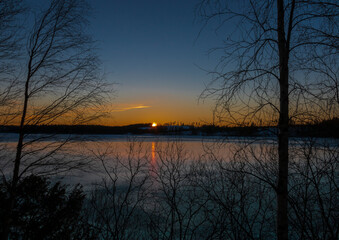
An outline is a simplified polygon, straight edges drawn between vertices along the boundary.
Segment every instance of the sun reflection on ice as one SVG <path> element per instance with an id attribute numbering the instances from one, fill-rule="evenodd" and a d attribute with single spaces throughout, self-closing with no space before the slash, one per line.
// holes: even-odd
<path id="1" fill-rule="evenodd" d="M 155 166 L 156 162 L 156 155 L 155 144 L 157 143 L 153 142 L 152 143 L 152 150 L 151 154 L 152 152 L 152 157 L 151 162 L 152 160 L 152 165 Z"/>
<path id="2" fill-rule="evenodd" d="M 151 149 L 151 159 L 149 171 L 150 171 L 150 175 L 154 178 L 156 178 L 157 174 L 157 172 L 156 168 L 157 170 L 156 154 L 156 142 L 152 142 Z"/>

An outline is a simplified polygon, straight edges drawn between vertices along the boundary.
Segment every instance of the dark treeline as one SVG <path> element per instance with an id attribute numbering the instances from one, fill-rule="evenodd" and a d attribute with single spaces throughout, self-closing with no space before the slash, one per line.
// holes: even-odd
<path id="1" fill-rule="evenodd" d="M 161 125 L 154 128 L 150 123 L 144 123 L 142 124 L 137 124 L 122 126 L 81 125 L 30 125 L 26 126 L 27 133 L 38 134 L 36 133 L 57 134 L 144 134 L 167 135 L 191 135 L 214 136 L 270 136 L 276 134 L 277 131 L 277 127 L 267 127 L 251 125 L 252 126 L 236 127 L 232 127 L 209 125 L 203 125 L 199 126 L 187 125 L 175 126 Z M 326 137 L 339 138 L 339 118 L 335 118 L 311 124 L 297 125 L 291 125 L 290 137 Z M 9 126 L 0 126 L 0 132 L 7 133 L 19 133 L 19 127 L 14 125 Z"/>

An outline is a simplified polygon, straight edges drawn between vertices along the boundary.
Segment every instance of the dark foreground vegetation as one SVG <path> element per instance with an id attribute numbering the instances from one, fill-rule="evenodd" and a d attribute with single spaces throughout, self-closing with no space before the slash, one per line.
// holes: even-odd
<path id="1" fill-rule="evenodd" d="M 81 215 L 85 195 L 80 186 L 75 186 L 72 190 L 59 182 L 51 183 L 47 178 L 34 175 L 30 175 L 22 179 L 18 185 L 18 200 L 13 208 L 12 214 L 11 225 L 9 236 L 10 239 L 91 239 L 92 233 L 91 229 L 87 227 L 87 222 L 84 222 Z M 0 231 L 2 234 L 5 217 L 9 208 L 10 200 L 9 201 L 10 183 L 0 182 Z"/>
<path id="2" fill-rule="evenodd" d="M 93 160 L 101 166 L 95 170 L 104 172 L 102 180 L 83 190 L 79 185 L 68 186 L 42 176 L 28 174 L 19 181 L 17 187 L 17 201 L 13 207 L 9 235 L 10 239 L 162 239 L 230 239 L 234 240 L 245 239 L 276 239 L 275 220 L 276 216 L 275 185 L 277 178 L 277 145 L 265 144 L 249 145 L 245 142 L 236 149 L 228 148 L 220 143 L 206 145 L 203 155 L 194 157 L 181 141 L 157 143 L 156 152 L 147 153 L 142 142 L 131 141 L 126 148 L 128 155 L 122 158 L 109 144 L 106 149 L 93 150 Z M 328 145 L 323 140 L 320 144 L 314 140 L 304 140 L 300 146 L 291 148 L 291 159 L 289 193 L 289 205 L 290 239 L 313 239 L 333 240 L 338 239 L 339 230 L 338 167 L 339 150 L 337 145 Z M 4 221 L 9 202 L 10 182 L 0 181 L 0 220 Z M 218 150 L 226 149 L 232 153 L 229 158 L 217 155 Z M 0 233 L 3 225 L 1 221 Z"/>
<path id="3" fill-rule="evenodd" d="M 276 135 L 277 131 L 277 127 L 266 127 L 251 125 L 252 126 L 230 127 L 210 125 L 203 125 L 199 126 L 189 125 L 161 125 L 153 128 L 149 122 L 145 124 L 138 124 L 122 126 L 111 126 L 89 125 L 30 125 L 26 126 L 26 132 L 34 134 L 116 134 L 144 134 L 167 135 L 191 135 L 214 136 L 269 136 Z M 311 124 L 297 125 L 290 124 L 290 137 L 322 137 L 339 138 L 339 118 L 335 118 Z M 15 126 L 0 126 L 0 132 L 9 133 L 19 133 L 19 126 Z"/>

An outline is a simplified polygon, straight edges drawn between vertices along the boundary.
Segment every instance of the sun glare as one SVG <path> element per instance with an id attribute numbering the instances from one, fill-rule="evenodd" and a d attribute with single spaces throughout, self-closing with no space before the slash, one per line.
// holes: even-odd
<path id="1" fill-rule="evenodd" d="M 157 125 L 157 123 L 153 122 L 152 125 L 152 127 L 156 127 Z"/>

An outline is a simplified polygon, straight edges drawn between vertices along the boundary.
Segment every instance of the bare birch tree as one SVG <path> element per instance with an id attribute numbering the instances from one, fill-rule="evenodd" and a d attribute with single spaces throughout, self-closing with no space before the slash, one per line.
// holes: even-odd
<path id="1" fill-rule="evenodd" d="M 276 185 L 277 205 L 277 239 L 288 239 L 288 198 L 289 128 L 290 122 L 304 123 L 317 119 L 334 117 L 338 115 L 338 43 L 338 24 L 339 6 L 336 1 L 291 0 L 263 1 L 233 1 L 203 0 L 198 8 L 199 13 L 203 16 L 207 24 L 217 24 L 217 32 L 226 33 L 224 45 L 219 48 L 222 52 L 222 56 L 218 65 L 212 73 L 212 80 L 203 93 L 201 97 L 216 96 L 216 111 L 219 120 L 233 124 L 248 124 L 252 122 L 268 124 L 276 124 L 278 128 L 278 177 Z"/>
<path id="2" fill-rule="evenodd" d="M 21 44 L 23 35 L 20 26 L 20 22 L 19 18 L 25 11 L 22 1 L 12 0 L 14 1 L 5 1 L 1 0 L 0 3 L 0 76 L 0 124 L 6 124 L 14 117 L 11 113 L 10 109 L 14 106 L 16 97 L 18 96 L 18 91 L 14 90 L 16 83 L 15 64 L 19 59 L 22 46 Z"/>
<path id="3" fill-rule="evenodd" d="M 21 62 L 24 72 L 16 85 L 20 89 L 21 97 L 15 100 L 19 117 L 15 119 L 19 126 L 19 134 L 13 164 L 10 186 L 10 204 L 8 211 L 7 218 L 3 220 L 4 228 L 3 239 L 7 239 L 11 218 L 11 211 L 16 200 L 16 187 L 21 177 L 28 173 L 38 173 L 49 174 L 67 170 L 78 167 L 85 163 L 78 161 L 75 155 L 72 159 L 67 159 L 57 154 L 70 139 L 67 137 L 58 141 L 52 138 L 44 136 L 27 138 L 29 134 L 29 126 L 45 125 L 61 123 L 68 124 L 83 124 L 104 115 L 101 108 L 107 99 L 107 94 L 110 88 L 105 85 L 100 76 L 99 60 L 93 51 L 94 47 L 94 40 L 86 33 L 88 5 L 83 0 L 51 0 L 46 8 L 35 15 L 32 28 L 28 36 L 25 59 Z M 53 141 L 43 142 L 48 139 Z"/>

